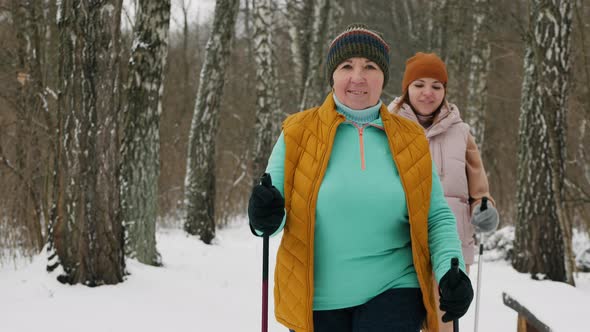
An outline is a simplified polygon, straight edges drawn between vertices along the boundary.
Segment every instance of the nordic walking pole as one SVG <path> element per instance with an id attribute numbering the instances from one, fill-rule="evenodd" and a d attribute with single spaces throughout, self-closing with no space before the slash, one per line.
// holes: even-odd
<path id="1" fill-rule="evenodd" d="M 454 288 L 459 281 L 460 274 L 459 269 L 459 261 L 457 257 L 453 257 L 451 260 L 451 278 L 449 278 L 449 282 L 452 288 Z M 453 332 L 459 332 L 459 319 L 454 319 L 453 322 Z"/>
<path id="2" fill-rule="evenodd" d="M 269 262 L 268 264 L 269 258 L 269 236 L 264 234 L 263 239 L 263 261 L 262 284 L 262 332 L 268 332 L 268 278 Z"/>
<path id="3" fill-rule="evenodd" d="M 265 234 L 263 237 L 263 260 L 262 283 L 262 332 L 268 332 L 268 288 L 269 254 L 269 235 Z M 270 176 L 267 172 L 261 178 L 261 184 L 266 187 L 272 187 Z"/>
<path id="4" fill-rule="evenodd" d="M 483 246 L 484 238 L 483 232 L 479 237 L 479 247 L 478 270 L 477 285 L 476 302 L 475 315 L 474 324 L 475 324 L 474 328 L 474 332 L 478 332 L 479 313 L 481 286 L 482 273 L 483 259 L 482 257 L 484 248 Z M 485 211 L 487 208 L 487 203 L 488 199 L 487 197 L 483 197 L 481 202 L 480 211 Z"/>

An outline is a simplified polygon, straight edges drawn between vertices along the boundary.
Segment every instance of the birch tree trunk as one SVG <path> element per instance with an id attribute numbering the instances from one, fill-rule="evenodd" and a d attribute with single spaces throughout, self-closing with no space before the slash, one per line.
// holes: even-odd
<path id="1" fill-rule="evenodd" d="M 330 4 L 327 29 L 327 33 L 322 49 L 322 54 L 324 54 L 322 61 L 326 61 L 324 59 L 327 55 L 326 53 L 329 45 L 328 45 L 332 38 L 334 38 L 336 34 L 340 32 L 343 28 L 341 27 L 345 11 L 344 2 L 343 0 L 330 0 Z"/>
<path id="2" fill-rule="evenodd" d="M 280 134 L 282 130 L 282 123 L 286 116 L 286 115 L 291 114 L 285 109 L 286 104 L 282 102 L 280 95 L 284 95 L 281 92 L 280 76 L 278 67 L 278 63 L 276 53 L 276 47 L 271 47 L 271 57 L 273 61 L 272 74 L 275 84 L 272 86 L 273 90 L 273 104 L 274 110 L 271 117 L 272 138 L 271 145 L 271 151 L 274 142 Z M 278 12 L 279 10 L 279 5 L 275 2 L 271 0 L 271 11 Z M 274 36 L 277 23 L 276 15 L 273 19 L 273 34 Z M 293 105 L 297 105 L 295 102 Z"/>
<path id="3" fill-rule="evenodd" d="M 563 200 L 566 152 L 565 148 L 566 112 L 569 72 L 571 21 L 571 2 L 566 0 L 532 0 L 524 65 L 525 74 L 523 82 L 519 136 L 518 188 L 518 209 L 514 247 L 515 255 L 513 265 L 519 272 L 529 272 L 535 277 L 542 275 L 552 280 L 574 284 L 573 273 L 574 268 L 571 244 L 571 227 L 567 218 Z"/>
<path id="4" fill-rule="evenodd" d="M 118 181 L 116 176 L 118 147 L 116 112 L 119 107 L 119 73 L 118 69 L 121 8 L 122 0 L 99 1 L 79 0 L 64 0 L 59 3 L 58 16 L 60 43 L 58 118 L 60 126 L 58 132 L 58 158 L 56 172 L 56 196 L 51 222 L 51 230 L 48 249 L 50 256 L 48 267 L 50 271 L 61 265 L 62 273 L 57 277 L 60 282 L 73 284 L 80 283 L 90 286 L 120 283 L 124 278 L 123 229 L 117 218 L 119 197 Z"/>
<path id="5" fill-rule="evenodd" d="M 207 45 L 205 59 L 200 75 L 200 82 L 190 131 L 188 147 L 187 171 L 185 179 L 185 199 L 186 217 L 184 225 L 185 231 L 193 235 L 199 235 L 201 240 L 209 245 L 215 236 L 215 218 L 214 214 L 215 192 L 215 137 L 218 129 L 219 107 L 223 92 L 225 70 L 229 54 L 229 50 L 239 6 L 239 0 L 217 0 L 214 13 L 213 26 Z"/>
<path id="6" fill-rule="evenodd" d="M 289 38 L 291 39 L 290 46 L 293 63 L 294 80 L 297 91 L 296 97 L 299 101 L 303 96 L 303 90 L 305 86 L 306 75 L 309 62 L 309 53 L 311 41 L 311 30 L 313 15 L 313 0 L 287 0 L 287 13 L 286 11 Z"/>
<path id="7" fill-rule="evenodd" d="M 311 31 L 313 15 L 313 0 L 287 0 L 286 7 L 287 5 L 287 16 L 288 32 L 290 39 L 290 48 L 292 56 L 295 86 L 297 92 L 295 96 L 300 101 L 303 95 L 309 62 L 309 55 L 311 40 Z"/>
<path id="8" fill-rule="evenodd" d="M 272 38 L 274 23 L 274 19 L 271 0 L 253 0 L 254 34 L 254 58 L 256 65 L 256 94 L 257 98 L 256 109 L 256 119 L 254 129 L 254 146 L 252 150 L 252 172 L 255 184 L 264 171 L 272 149 L 274 133 L 273 126 L 275 118 L 274 113 L 278 112 L 275 91 L 276 83 L 272 48 L 273 50 Z"/>
<path id="9" fill-rule="evenodd" d="M 467 88 L 466 118 L 479 149 L 481 152 L 484 141 L 485 127 L 485 117 L 487 106 L 487 100 L 488 76 L 490 65 L 490 59 L 491 49 L 488 37 L 489 0 L 475 0 L 473 4 L 473 18 L 474 24 L 472 33 L 470 66 Z"/>
<path id="10" fill-rule="evenodd" d="M 325 51 L 327 48 L 328 39 L 327 35 L 331 4 L 331 0 L 316 0 L 313 12 L 313 23 L 311 33 L 311 42 L 310 46 L 308 66 L 303 94 L 301 99 L 300 110 L 304 110 L 311 107 L 319 105 L 325 97 L 328 87 L 326 83 L 328 79 L 321 71 L 322 65 L 325 59 Z"/>
<path id="11" fill-rule="evenodd" d="M 129 77 L 127 98 L 128 104 L 124 116 L 124 134 L 121 152 L 120 187 L 121 220 L 126 230 L 126 253 L 129 258 L 135 258 L 143 263 L 157 266 L 161 265 L 161 257 L 157 250 L 155 236 L 158 207 L 158 185 L 160 152 L 160 116 L 162 109 L 161 100 L 163 92 L 164 69 L 168 50 L 168 35 L 170 16 L 170 0 L 140 0 L 137 7 L 134 37 L 129 66 Z"/>

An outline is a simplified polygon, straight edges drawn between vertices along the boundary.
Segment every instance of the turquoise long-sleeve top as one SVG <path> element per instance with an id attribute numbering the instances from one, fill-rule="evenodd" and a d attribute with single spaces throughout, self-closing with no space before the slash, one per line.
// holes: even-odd
<path id="1" fill-rule="evenodd" d="M 400 177 L 392 156 L 379 114 L 381 103 L 364 110 L 351 110 L 337 100 L 334 96 L 338 111 L 348 119 L 338 127 L 326 172 L 319 190 L 316 213 L 314 248 L 314 310 L 330 310 L 355 306 L 365 303 L 377 295 L 391 288 L 420 287 L 412 259 L 409 219 L 405 196 Z M 437 282 L 449 270 L 451 257 L 459 257 L 460 267 L 465 270 L 454 215 L 448 206 L 435 168 L 433 163 L 431 200 L 428 221 L 430 253 Z M 266 171 L 270 174 L 274 185 L 284 197 L 284 166 L 286 151 L 285 141 L 282 132 L 272 151 Z M 282 231 L 284 222 L 275 234 Z"/>

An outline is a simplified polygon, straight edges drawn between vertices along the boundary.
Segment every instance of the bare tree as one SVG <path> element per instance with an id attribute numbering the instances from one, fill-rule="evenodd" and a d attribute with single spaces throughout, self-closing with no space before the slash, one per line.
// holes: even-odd
<path id="1" fill-rule="evenodd" d="M 245 33 L 245 37 L 250 40 L 253 39 L 254 32 L 252 27 L 253 23 L 251 22 L 256 19 L 253 18 L 256 5 L 255 2 L 257 0 L 245 0 L 245 6 L 239 11 L 238 16 L 240 15 L 240 11 L 243 15 L 243 22 Z M 254 52 L 252 43 L 248 43 L 247 50 L 247 56 L 248 60 L 253 60 L 248 62 L 253 62 Z M 249 85 L 249 81 L 251 80 L 247 80 L 247 84 Z"/>
<path id="2" fill-rule="evenodd" d="M 4 42 L 0 56 L 0 79 L 3 83 L 0 89 L 0 175 L 0 185 L 4 194 L 0 194 L 0 209 L 2 213 L 0 220 L 0 245 L 19 256 L 29 256 L 38 254 L 45 242 L 45 226 L 49 218 L 49 208 L 51 200 L 49 180 L 53 171 L 46 166 L 53 155 L 53 137 L 55 109 L 55 94 L 49 85 L 54 76 L 51 60 L 53 55 L 51 45 L 56 45 L 52 35 L 56 27 L 54 11 L 55 6 L 52 2 L 6 0 L 0 3 L 0 14 L 4 19 L 0 27 L 0 38 Z"/>
<path id="3" fill-rule="evenodd" d="M 118 162 L 117 111 L 119 107 L 119 89 L 120 27 L 122 0 L 114 0 L 97 2 L 86 0 L 64 0 L 59 3 L 58 20 L 60 39 L 58 118 L 59 127 L 55 177 L 55 203 L 52 211 L 48 250 L 49 255 L 48 270 L 61 266 L 63 271 L 58 277 L 59 281 L 72 284 L 81 283 L 90 286 L 120 283 L 123 279 L 124 271 L 123 228 L 117 219 L 119 196 L 118 183 L 116 174 Z"/>
<path id="4" fill-rule="evenodd" d="M 170 0 L 139 0 L 136 15 L 134 38 L 129 68 L 127 91 L 127 107 L 124 113 L 124 132 L 121 150 L 120 187 L 121 221 L 126 229 L 126 253 L 129 258 L 136 258 L 143 263 L 157 266 L 161 265 L 161 257 L 156 248 L 156 240 L 155 236 L 158 205 L 158 179 L 160 167 L 160 134 L 160 115 L 162 110 L 161 99 L 163 92 L 164 69 L 168 50 L 168 35 L 170 16 Z"/>
<path id="5" fill-rule="evenodd" d="M 586 19 L 590 10 L 590 0 L 578 0 L 573 2 L 574 22 L 574 32 L 572 49 L 573 63 L 577 68 L 573 70 L 571 98 L 569 102 L 569 111 L 572 116 L 568 117 L 568 124 L 575 124 L 577 130 L 572 130 L 572 138 L 568 143 L 576 144 L 575 156 L 570 168 L 571 172 L 568 176 L 568 197 L 569 205 L 578 212 L 580 218 L 583 222 L 580 228 L 590 231 L 590 192 L 588 188 L 590 184 L 590 148 L 588 143 L 590 139 L 588 132 L 590 128 L 590 88 L 587 83 L 590 79 L 590 54 L 587 50 L 590 41 L 588 33 L 590 25 Z"/>
<path id="6" fill-rule="evenodd" d="M 305 84 L 300 105 L 300 110 L 315 106 L 321 103 L 327 91 L 327 86 L 325 83 L 325 76 L 321 71 L 325 56 L 325 51 L 327 48 L 326 42 L 328 38 L 327 33 L 329 26 L 328 24 L 330 16 L 331 0 L 315 0 L 313 11 L 313 20 L 311 32 L 311 39 L 308 66 L 305 80 Z"/>
<path id="7" fill-rule="evenodd" d="M 448 35 L 447 32 L 449 24 L 449 4 L 448 2 L 453 0 L 441 0 L 439 1 L 430 1 L 428 5 L 428 10 L 429 12 L 427 24 L 426 23 L 427 31 L 428 49 L 433 52 L 436 52 L 442 59 L 446 58 L 446 39 Z"/>
<path id="8" fill-rule="evenodd" d="M 309 61 L 309 55 L 311 40 L 311 30 L 313 15 L 313 0 L 287 0 L 286 7 L 286 16 L 290 41 L 291 58 L 293 62 L 294 84 L 297 90 L 296 96 L 297 100 L 301 100 L 303 93 Z"/>
<path id="9" fill-rule="evenodd" d="M 487 106 L 487 97 L 488 75 L 490 64 L 491 47 L 488 38 L 488 34 L 489 0 L 474 0 L 472 7 L 474 24 L 472 33 L 471 48 L 470 67 L 467 86 L 467 94 L 466 117 L 472 132 L 480 151 L 484 142 L 485 124 L 485 117 Z"/>
<path id="10" fill-rule="evenodd" d="M 449 0 L 445 9 L 445 21 L 440 24 L 437 28 L 445 30 L 441 40 L 441 56 L 445 61 L 450 79 L 447 85 L 447 94 L 450 100 L 461 108 L 466 105 L 467 97 L 467 90 L 464 82 L 468 81 L 468 77 L 466 69 L 470 63 L 471 52 L 470 48 L 471 44 L 471 29 L 473 25 L 472 18 L 474 17 L 468 12 L 476 5 L 470 0 Z"/>
<path id="11" fill-rule="evenodd" d="M 185 200 L 186 216 L 184 228 L 189 234 L 198 235 L 203 242 L 210 244 L 215 235 L 215 218 L 214 214 L 215 192 L 215 137 L 217 133 L 220 101 L 223 94 L 224 78 L 231 40 L 233 36 L 235 23 L 239 5 L 239 0 L 217 0 L 214 13 L 213 26 L 207 46 L 205 61 L 201 70 L 199 87 L 190 131 L 185 184 Z"/>
<path id="12" fill-rule="evenodd" d="M 13 190 L 13 218 L 25 227 L 20 228 L 27 233 L 25 237 L 29 242 L 27 246 L 38 252 L 44 244 L 43 233 L 41 224 L 47 217 L 41 190 L 42 186 L 37 185 L 35 179 L 41 179 L 45 174 L 41 167 L 47 154 L 42 152 L 42 141 L 47 138 L 48 130 L 35 124 L 42 121 L 48 110 L 44 92 L 45 82 L 43 72 L 42 58 L 44 53 L 43 44 L 43 20 L 38 19 L 43 9 L 37 1 L 12 1 L 12 9 L 18 46 L 16 54 L 17 58 L 17 76 L 16 121 L 16 142 L 14 159 L 11 163 L 0 147 L 0 157 L 6 166 L 18 179 Z"/>
<path id="13" fill-rule="evenodd" d="M 203 35 L 208 34 L 207 29 L 200 26 L 198 20 L 191 21 L 190 5 L 196 1 L 186 0 L 173 0 L 172 7 L 177 4 L 180 10 L 177 20 L 178 30 L 171 29 L 169 33 L 168 52 L 166 63 L 166 71 L 163 82 L 164 88 L 162 99 L 162 107 L 163 111 L 160 117 L 160 174 L 158 179 L 159 201 L 158 207 L 159 223 L 166 223 L 170 226 L 182 223 L 183 185 L 186 172 L 186 161 L 188 134 L 191 122 L 187 120 L 191 115 L 194 108 L 199 77 L 195 74 L 200 71 L 206 40 L 203 42 Z M 170 19 L 175 20 L 174 14 Z M 194 15 L 198 17 L 198 11 Z"/>
<path id="14" fill-rule="evenodd" d="M 337 34 L 342 28 L 341 26 L 345 12 L 344 0 L 330 0 L 330 5 L 328 25 L 327 33 L 326 37 L 326 41 L 325 41 L 322 49 L 327 51 L 328 47 L 327 42 Z"/>
<path id="15" fill-rule="evenodd" d="M 189 44 L 190 32 L 188 16 L 191 3 L 190 0 L 187 4 L 185 0 L 182 0 L 181 4 L 182 18 L 182 59 L 184 67 L 188 70 L 183 70 L 183 80 L 184 94 L 183 107 L 187 107 L 187 115 L 190 110 L 190 102 L 192 99 L 192 94 L 190 80 L 191 71 L 187 69 L 192 66 L 191 56 L 189 52 Z M 196 27 L 198 32 L 198 21 Z M 198 38 L 198 33 L 196 37 Z M 199 52 L 199 49 L 196 51 Z"/>
<path id="16" fill-rule="evenodd" d="M 264 170 L 272 148 L 274 133 L 272 129 L 275 117 L 272 115 L 278 112 L 275 91 L 276 84 L 273 56 L 273 46 L 272 39 L 274 23 L 274 19 L 271 0 L 253 0 L 254 16 L 254 57 L 256 64 L 256 93 L 257 97 L 256 114 L 256 120 L 254 128 L 254 146 L 252 150 L 252 172 L 255 183 Z"/>
<path id="17" fill-rule="evenodd" d="M 570 66 L 570 45 L 572 6 L 570 1 L 532 0 L 529 21 L 529 33 L 527 37 L 524 64 L 525 76 L 523 80 L 519 138 L 518 189 L 518 211 L 516 229 L 514 267 L 521 272 L 528 272 L 534 275 L 541 274 L 552 280 L 574 284 L 571 227 L 566 215 L 563 199 L 566 152 L 565 145 L 567 97 Z"/>

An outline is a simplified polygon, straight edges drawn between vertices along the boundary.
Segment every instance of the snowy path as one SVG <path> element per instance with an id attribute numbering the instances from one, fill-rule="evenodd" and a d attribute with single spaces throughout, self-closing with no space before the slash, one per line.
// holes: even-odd
<path id="1" fill-rule="evenodd" d="M 39 257 L 26 267 L 15 270 L 5 267 L 0 269 L 0 331 L 13 332 L 35 332 L 39 331 L 58 332 L 118 332 L 251 331 L 260 331 L 261 283 L 261 263 L 262 241 L 251 236 L 246 225 L 229 228 L 218 232 L 217 245 L 207 246 L 177 230 L 161 230 L 158 235 L 158 246 L 165 264 L 165 268 L 151 268 L 129 260 L 128 268 L 132 275 L 121 285 L 100 287 L 92 289 L 80 286 L 66 286 L 60 284 L 44 272 L 45 262 L 43 257 Z M 484 267 L 480 332 L 515 331 L 516 313 L 502 304 L 501 294 L 507 284 L 516 288 L 521 283 L 530 282 L 528 276 L 516 273 L 505 262 L 484 262 Z M 474 304 L 466 316 L 460 320 L 462 331 L 473 331 Z M 581 274 L 578 283 L 579 290 L 590 296 L 590 274 Z M 272 284 L 271 280 L 270 317 L 269 332 L 288 331 L 273 320 L 272 312 Z M 271 239 L 271 279 L 274 266 L 274 258 L 279 238 Z M 538 294 L 530 294 L 531 299 L 549 300 Z M 477 269 L 473 267 L 472 280 L 477 280 Z"/>

